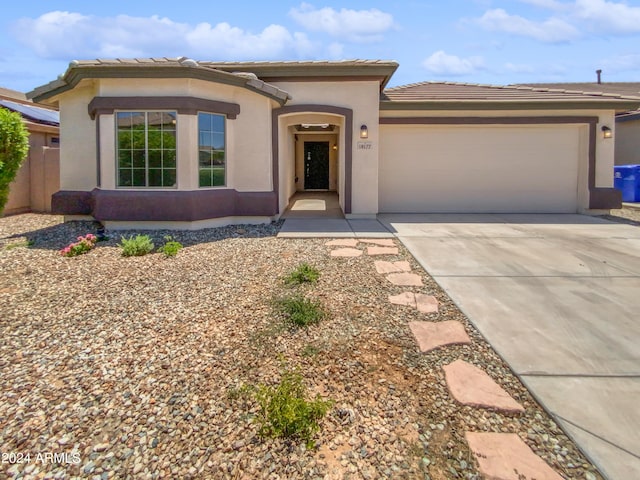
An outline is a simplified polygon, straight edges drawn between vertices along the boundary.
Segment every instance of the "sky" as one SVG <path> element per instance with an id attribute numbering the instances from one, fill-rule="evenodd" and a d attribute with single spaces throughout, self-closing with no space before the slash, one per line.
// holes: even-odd
<path id="1" fill-rule="evenodd" d="M 388 86 L 394 86 L 430 80 L 504 85 L 514 83 L 596 81 L 595 69 L 603 69 L 603 81 L 640 81 L 640 0 L 531 0 L 347 1 L 228 1 L 222 2 L 145 0 L 127 1 L 25 0 L 3 2 L 0 24 L 0 86 L 25 92 L 54 80 L 65 72 L 70 61 L 100 58 L 165 57 L 184 57 L 212 61 L 381 59 L 398 61 L 400 66 Z"/>

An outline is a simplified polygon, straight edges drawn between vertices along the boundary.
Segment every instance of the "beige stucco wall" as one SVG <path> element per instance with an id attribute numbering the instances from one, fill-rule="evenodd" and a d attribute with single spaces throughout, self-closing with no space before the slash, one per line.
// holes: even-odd
<path id="1" fill-rule="evenodd" d="M 90 119 L 87 108 L 88 104 L 96 94 L 93 83 L 87 80 L 74 89 L 59 95 L 60 125 L 60 190 L 90 191 L 97 186 L 96 143 L 96 134 L 95 121 Z"/>
<path id="2" fill-rule="evenodd" d="M 615 164 L 619 165 L 640 164 L 640 117 L 636 120 L 632 120 L 621 122 L 617 122 L 615 126 L 614 136 L 615 142 Z"/>
<path id="3" fill-rule="evenodd" d="M 46 212 L 51 210 L 51 195 L 59 190 L 59 171 L 58 148 L 48 148 L 53 144 L 52 139 L 60 137 L 57 127 L 39 125 L 27 123 L 27 127 L 29 131 L 29 153 L 19 170 L 15 179 L 10 186 L 10 193 L 3 214 L 8 215 L 30 211 Z"/>
<path id="4" fill-rule="evenodd" d="M 290 94 L 293 98 L 286 105 L 306 104 L 329 105 L 353 109 L 353 165 L 352 200 L 352 216 L 361 216 L 375 215 L 378 211 L 378 172 L 379 136 L 378 120 L 379 110 L 379 82 L 375 81 L 305 82 L 286 82 L 275 82 L 273 83 Z M 369 150 L 358 149 L 360 126 L 364 124 L 368 126 L 369 134 L 367 141 L 371 146 Z M 344 171 L 343 156 L 339 152 L 338 167 L 338 191 L 340 197 L 344 191 Z M 339 149 L 343 147 L 343 135 L 341 135 Z M 344 209 L 343 198 L 340 198 L 341 205 Z"/>
<path id="5" fill-rule="evenodd" d="M 278 105 L 273 100 L 244 88 L 192 79 L 149 79 L 142 83 L 124 79 L 104 79 L 99 81 L 99 96 L 191 96 L 203 99 L 236 103 L 240 105 L 240 112 L 236 119 L 226 119 L 226 186 L 213 188 L 231 188 L 241 191 L 269 191 L 273 189 L 271 166 L 271 109 Z M 179 114 L 177 120 L 178 190 L 195 190 L 200 188 L 198 184 L 198 143 L 197 116 Z M 116 183 L 115 122 L 114 115 L 103 115 L 100 120 L 101 138 L 101 157 L 102 189 L 114 189 Z"/>

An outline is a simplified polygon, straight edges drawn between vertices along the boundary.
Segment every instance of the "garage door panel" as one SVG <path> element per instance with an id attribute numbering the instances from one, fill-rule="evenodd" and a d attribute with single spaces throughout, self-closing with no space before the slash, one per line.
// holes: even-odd
<path id="1" fill-rule="evenodd" d="M 579 131 L 577 126 L 446 126 L 400 126 L 384 125 L 381 131 L 381 146 L 379 188 L 380 211 L 385 213 L 408 212 L 550 212 L 575 212 L 577 208 L 577 188 Z"/>

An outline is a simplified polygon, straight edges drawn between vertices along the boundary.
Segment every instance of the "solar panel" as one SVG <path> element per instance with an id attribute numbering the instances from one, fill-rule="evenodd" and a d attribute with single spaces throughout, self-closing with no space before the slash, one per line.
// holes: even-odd
<path id="1" fill-rule="evenodd" d="M 38 121 L 59 124 L 60 123 L 59 116 L 59 112 L 39 107 L 14 102 L 7 100 L 0 100 L 0 105 L 1 105 L 11 110 L 16 111 L 29 118 Z"/>

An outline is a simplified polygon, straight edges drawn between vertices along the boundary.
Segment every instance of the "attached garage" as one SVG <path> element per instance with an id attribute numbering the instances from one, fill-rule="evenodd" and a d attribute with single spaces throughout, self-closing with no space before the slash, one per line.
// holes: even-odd
<path id="1" fill-rule="evenodd" d="M 382 124 L 380 135 L 379 208 L 381 213 L 466 213 L 497 213 L 501 212 L 524 213 L 575 213 L 578 209 L 578 171 L 580 152 L 580 127 L 586 130 L 586 126 L 568 125 L 404 125 Z M 586 151 L 582 152 L 586 164 Z"/>

